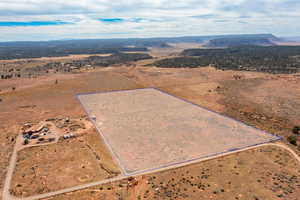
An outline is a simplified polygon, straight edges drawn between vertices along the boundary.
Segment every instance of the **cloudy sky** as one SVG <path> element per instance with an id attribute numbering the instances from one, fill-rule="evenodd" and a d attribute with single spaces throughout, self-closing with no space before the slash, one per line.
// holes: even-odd
<path id="1" fill-rule="evenodd" d="M 0 0 L 0 41 L 27 40 L 42 40 L 88 38 L 110 38 L 184 36 L 193 35 L 236 34 L 245 33 L 272 33 L 278 36 L 300 36 L 300 0 Z"/>

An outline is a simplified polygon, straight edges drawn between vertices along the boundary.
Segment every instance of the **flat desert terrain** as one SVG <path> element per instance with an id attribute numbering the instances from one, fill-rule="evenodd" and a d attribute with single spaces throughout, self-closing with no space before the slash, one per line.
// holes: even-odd
<path id="1" fill-rule="evenodd" d="M 143 89 L 87 94 L 82 94 L 78 96 L 79 99 L 97 128 L 109 146 L 124 171 L 125 175 L 130 175 L 199 159 L 252 146 L 263 143 L 277 140 L 280 138 L 245 125 L 240 122 L 225 117 L 175 97 L 156 89 L 148 88 L 150 89 Z"/>
<path id="2" fill-rule="evenodd" d="M 159 58 L 148 60 L 142 61 L 74 73 L 64 73 L 48 74 L 34 78 L 14 78 L 0 81 L 0 181 L 0 191 L 3 190 L 7 171 L 17 138 L 22 134 L 22 127 L 29 123 L 38 123 L 48 120 L 68 119 L 73 120 L 86 119 L 87 115 L 76 96 L 80 93 L 92 93 L 154 87 L 173 95 L 260 129 L 283 137 L 283 143 L 300 155 L 299 136 L 292 133 L 292 128 L 300 123 L 300 74 L 272 74 L 242 71 L 220 70 L 211 67 L 191 68 L 160 68 L 143 66 Z M 129 199 L 187 199 L 196 200 L 200 199 L 271 200 L 297 200 L 300 194 L 299 187 L 300 176 L 299 163 L 284 149 L 272 146 L 266 146 L 191 165 L 140 176 L 54 196 L 48 199 Z M 117 172 L 122 170 L 116 162 L 108 147 L 94 126 L 84 129 L 75 138 L 63 139 L 63 135 L 74 133 L 69 128 L 59 125 L 60 138 L 57 142 L 46 145 L 25 148 L 17 153 L 16 167 L 12 176 L 10 193 L 18 197 L 36 195 L 86 183 L 118 176 Z M 123 117 L 129 124 L 119 122 L 121 126 L 128 126 L 135 121 L 142 122 L 129 127 L 133 130 L 132 144 L 138 141 L 136 135 L 141 126 L 157 126 L 163 122 L 155 117 L 165 118 L 164 122 L 170 120 L 169 115 L 163 115 L 150 109 L 150 111 L 129 118 L 126 109 Z M 180 136 L 181 130 L 191 130 L 199 122 L 194 116 L 200 111 L 188 107 L 194 115 L 190 115 L 186 118 L 185 109 L 179 110 L 183 114 L 169 110 L 169 114 L 179 121 L 185 121 L 185 125 L 170 124 L 164 127 Z M 177 156 L 165 153 L 173 149 L 164 149 L 162 155 L 153 166 L 145 151 L 133 151 L 134 156 L 141 152 L 146 161 L 137 167 L 136 163 L 130 161 L 125 164 L 129 170 L 138 170 L 163 164 L 162 158 L 166 157 L 168 162 Z M 120 110 L 114 110 L 106 114 L 95 118 L 109 121 L 120 118 Z M 181 156 L 198 154 L 200 150 L 195 143 L 188 152 L 183 152 Z M 117 128 L 107 123 L 104 133 L 119 132 Z M 291 145 L 286 139 L 290 136 L 296 137 L 297 145 Z M 164 145 L 160 144 L 158 149 L 145 145 L 145 150 L 151 148 L 155 152 Z M 156 131 L 156 144 L 159 139 L 163 140 Z M 239 143 L 242 138 L 238 133 L 237 144 L 247 144 Z M 167 57 L 177 52 L 164 52 Z M 192 142 L 191 137 L 179 142 Z M 224 145 L 219 151 L 230 148 Z M 151 121 L 142 120 L 146 115 Z M 209 148 L 207 153 L 217 152 Z M 138 146 L 132 145 L 132 149 L 135 150 Z M 214 123 L 215 127 L 223 125 Z M 235 75 L 242 78 L 234 79 Z M 143 104 L 139 103 L 135 108 Z"/>
<path id="3" fill-rule="evenodd" d="M 172 200 L 170 199 L 191 200 L 205 199 L 216 200 L 232 199 L 235 200 L 254 200 L 258 199 L 269 200 L 298 200 L 300 190 L 299 183 L 299 163 L 286 151 L 276 147 L 263 147 L 254 150 L 250 150 L 224 157 L 162 172 L 142 176 L 135 179 L 126 179 L 126 180 L 89 188 L 75 192 L 56 196 L 48 199 L 55 200 L 65 199 L 70 200 L 79 200 L 83 198 L 107 200 L 157 199 Z"/>

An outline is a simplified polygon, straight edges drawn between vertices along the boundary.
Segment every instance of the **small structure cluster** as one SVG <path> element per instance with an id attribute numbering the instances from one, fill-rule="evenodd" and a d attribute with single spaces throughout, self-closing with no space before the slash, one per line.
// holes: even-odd
<path id="1" fill-rule="evenodd" d="M 38 144 L 42 143 L 51 142 L 55 141 L 55 137 L 53 137 L 52 133 L 49 127 L 51 126 L 50 124 L 34 125 L 30 123 L 28 123 L 24 125 L 22 129 L 22 135 L 24 139 L 24 140 L 23 144 L 26 145 L 30 143 L 33 144 Z"/>

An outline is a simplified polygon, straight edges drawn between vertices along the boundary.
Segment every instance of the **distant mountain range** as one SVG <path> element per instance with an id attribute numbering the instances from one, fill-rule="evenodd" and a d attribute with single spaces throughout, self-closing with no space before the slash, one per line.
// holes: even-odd
<path id="1" fill-rule="evenodd" d="M 248 45 L 270 46 L 275 45 L 273 41 L 279 41 L 280 39 L 271 34 L 243 34 L 239 35 L 225 35 L 203 36 L 170 37 L 154 38 L 139 38 L 117 39 L 90 39 L 68 40 L 46 41 L 34 42 L 30 41 L 26 42 L 4 42 L 0 43 L 0 59 L 36 58 L 41 57 L 62 56 L 66 56 L 72 54 L 88 54 L 111 53 L 116 53 L 126 51 L 147 51 L 149 47 L 158 47 L 163 48 L 170 47 L 169 43 L 197 43 L 206 44 L 207 47 L 228 47 Z"/>
<path id="2" fill-rule="evenodd" d="M 0 47 L 15 46 L 21 47 L 24 46 L 38 46 L 40 47 L 45 46 L 49 47 L 60 46 L 70 46 L 75 47 L 83 44 L 85 45 L 89 45 L 91 44 L 100 46 L 113 45 L 121 45 L 123 46 L 128 45 L 142 47 L 160 46 L 164 43 L 178 43 L 182 42 L 191 43 L 201 43 L 213 40 L 221 39 L 225 39 L 233 41 L 238 39 L 243 40 L 268 39 L 275 41 L 281 40 L 275 36 L 271 34 L 236 34 L 234 35 L 222 35 L 200 36 L 194 36 L 172 37 L 145 38 L 131 38 L 109 39 L 67 39 L 63 40 L 43 41 L 31 41 L 9 42 L 0 42 Z"/>
<path id="3" fill-rule="evenodd" d="M 300 42 L 300 36 L 297 37 L 297 36 L 293 37 L 285 37 L 279 38 L 283 41 L 294 42 Z"/>

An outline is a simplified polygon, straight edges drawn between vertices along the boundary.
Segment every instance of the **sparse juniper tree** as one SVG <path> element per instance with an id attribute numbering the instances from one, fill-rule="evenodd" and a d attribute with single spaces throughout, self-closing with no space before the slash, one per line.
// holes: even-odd
<path id="1" fill-rule="evenodd" d="M 292 130 L 293 133 L 295 134 L 299 134 L 300 132 L 300 127 L 298 126 L 294 126 Z"/>
<path id="2" fill-rule="evenodd" d="M 24 141 L 24 145 L 27 145 L 29 142 L 30 141 L 26 138 Z"/>
<path id="3" fill-rule="evenodd" d="M 287 138 L 287 139 L 289 143 L 293 145 L 297 145 L 297 140 L 296 136 L 292 135 Z"/>

